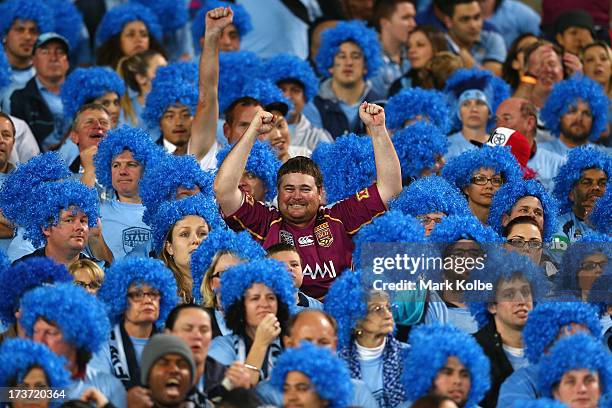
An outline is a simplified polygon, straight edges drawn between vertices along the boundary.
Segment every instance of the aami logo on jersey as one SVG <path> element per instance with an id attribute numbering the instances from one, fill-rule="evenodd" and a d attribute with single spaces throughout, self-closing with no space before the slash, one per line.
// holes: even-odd
<path id="1" fill-rule="evenodd" d="M 333 261 L 330 260 L 329 262 L 323 262 L 323 268 L 317 263 L 315 264 L 314 271 L 311 265 L 307 265 L 303 270 L 303 276 L 310 276 L 311 280 L 316 280 L 317 277 L 322 278 L 333 278 L 337 277 Z"/>
<path id="2" fill-rule="evenodd" d="M 133 227 L 124 230 L 122 234 L 123 249 L 127 253 L 131 252 L 132 249 L 140 244 L 149 240 L 151 235 L 150 230 L 143 228 L 137 227 Z"/>
<path id="3" fill-rule="evenodd" d="M 306 235 L 308 236 L 303 236 L 298 238 L 298 243 L 300 247 L 304 247 L 314 245 L 314 239 L 312 235 Z"/>

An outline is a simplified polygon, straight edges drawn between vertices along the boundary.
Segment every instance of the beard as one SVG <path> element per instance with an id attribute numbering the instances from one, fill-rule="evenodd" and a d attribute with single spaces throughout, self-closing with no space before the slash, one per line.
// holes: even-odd
<path id="1" fill-rule="evenodd" d="M 586 129 L 580 130 L 576 129 L 571 126 L 567 126 L 561 122 L 561 126 L 560 130 L 563 135 L 572 141 L 578 143 L 582 143 L 586 142 L 589 136 L 591 129 Z"/>

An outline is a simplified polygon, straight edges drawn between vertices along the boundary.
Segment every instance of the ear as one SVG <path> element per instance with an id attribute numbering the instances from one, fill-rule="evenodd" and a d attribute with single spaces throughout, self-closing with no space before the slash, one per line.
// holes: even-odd
<path id="1" fill-rule="evenodd" d="M 226 122 L 224 122 L 223 125 L 223 131 L 224 135 L 228 141 L 229 143 L 229 138 L 228 136 L 230 132 L 230 125 Z"/>
<path id="2" fill-rule="evenodd" d="M 572 188 L 568 194 L 568 198 L 570 202 L 574 203 L 575 198 L 574 189 Z"/>
<path id="3" fill-rule="evenodd" d="M 564 39 L 562 33 L 557 33 L 555 36 L 557 43 L 563 47 Z"/>
<path id="4" fill-rule="evenodd" d="M 502 227 L 504 227 L 510 222 L 510 218 L 509 215 L 505 214 L 502 214 L 501 223 Z"/>
<path id="5" fill-rule="evenodd" d="M 166 250 L 169 255 L 173 256 L 174 254 L 174 250 L 171 243 L 167 241 L 164 244 Z"/>
<path id="6" fill-rule="evenodd" d="M 520 67 L 521 69 L 519 61 L 516 59 L 514 59 L 511 64 L 511 66 L 514 70 L 519 71 Z"/>
<path id="7" fill-rule="evenodd" d="M 295 347 L 294 343 L 291 337 L 286 335 L 284 336 L 283 337 L 283 343 L 285 346 L 285 348 L 291 348 Z"/>
<path id="8" fill-rule="evenodd" d="M 445 26 L 449 29 L 452 27 L 452 21 L 451 17 L 447 16 L 448 15 L 443 15 L 443 22 Z"/>
<path id="9" fill-rule="evenodd" d="M 79 139 L 78 135 L 74 130 L 70 130 L 69 136 L 71 141 L 77 145 L 79 144 Z"/>
<path id="10" fill-rule="evenodd" d="M 328 71 L 331 76 L 333 76 L 333 65 L 332 63 L 332 67 L 328 68 Z"/>
<path id="11" fill-rule="evenodd" d="M 537 127 L 537 120 L 535 117 L 531 116 L 529 116 L 527 120 L 527 123 L 528 127 L 530 130 L 531 131 L 535 130 Z"/>
<path id="12" fill-rule="evenodd" d="M 135 78 L 138 85 L 141 86 L 141 87 L 146 85 L 149 81 L 149 79 L 144 75 L 139 74 L 135 74 Z"/>
<path id="13" fill-rule="evenodd" d="M 487 310 L 492 314 L 496 314 L 497 310 L 497 305 L 495 303 L 491 303 L 487 306 Z"/>
<path id="14" fill-rule="evenodd" d="M 51 227 L 41 227 L 42 232 L 45 237 L 48 238 L 50 235 L 51 231 Z"/>

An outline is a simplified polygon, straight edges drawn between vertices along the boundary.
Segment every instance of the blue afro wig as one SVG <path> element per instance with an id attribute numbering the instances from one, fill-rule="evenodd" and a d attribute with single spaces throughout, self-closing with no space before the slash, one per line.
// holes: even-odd
<path id="1" fill-rule="evenodd" d="M 606 128 L 608 121 L 609 100 L 602 87 L 597 83 L 591 79 L 585 76 L 576 76 L 562 81 L 555 85 L 540 113 L 540 117 L 552 134 L 558 137 L 561 131 L 560 127 L 561 117 L 567 113 L 570 109 L 575 108 L 578 101 L 586 102 L 589 106 L 591 111 L 593 120 L 589 140 L 593 142 L 598 140 L 601 134 Z"/>
<path id="2" fill-rule="evenodd" d="M 65 368 L 66 362 L 65 358 L 57 355 L 46 346 L 28 339 L 15 338 L 5 340 L 0 347 L 0 387 L 14 387 L 19 385 L 32 367 L 41 367 L 45 375 L 49 386 L 53 388 L 63 388 L 68 386 L 71 382 L 69 371 Z"/>
<path id="3" fill-rule="evenodd" d="M 153 87 L 160 83 L 169 84 L 171 85 L 177 82 L 186 82 L 197 86 L 199 78 L 199 74 L 198 63 L 191 61 L 179 61 L 177 62 L 173 62 L 165 66 L 160 66 L 156 72 L 153 82 Z"/>
<path id="4" fill-rule="evenodd" d="M 497 234 L 491 227 L 483 225 L 475 216 L 471 215 L 465 216 L 450 215 L 443 218 L 441 222 L 434 228 L 429 237 L 430 242 L 443 244 L 444 245 L 450 244 L 462 239 L 471 240 L 481 244 L 501 243 L 505 240 Z"/>
<path id="5" fill-rule="evenodd" d="M 417 120 L 420 115 L 420 120 L 427 121 L 438 128 L 439 132 L 445 135 L 450 132 L 450 122 L 449 118 L 451 114 L 448 107 L 445 95 L 437 90 L 427 90 L 420 88 L 409 88 L 402 90 L 388 100 L 385 106 L 387 125 L 391 130 L 398 130 L 404 128 L 404 123 L 407 121 Z"/>
<path id="6" fill-rule="evenodd" d="M 2 267 L 0 270 L 0 322 L 6 326 L 15 323 L 15 318 L 14 313 L 18 308 L 21 297 L 29 290 L 44 284 L 51 284 L 57 282 L 71 282 L 73 278 L 64 265 L 58 264 L 49 258 L 45 257 L 32 257 L 17 263 L 11 267 Z"/>
<path id="7" fill-rule="evenodd" d="M 466 291 L 465 301 L 467 301 L 470 312 L 478 323 L 480 329 L 493 320 L 493 316 L 488 309 L 489 304 L 496 302 L 496 293 L 498 286 L 501 282 L 508 282 L 519 277 L 529 283 L 531 288 L 531 295 L 533 302 L 537 302 L 545 298 L 551 290 L 551 284 L 547 279 L 544 271 L 527 257 L 519 253 L 500 248 L 488 252 L 486 260 L 482 269 L 474 268 L 470 275 L 470 280 L 492 283 L 493 290 Z"/>
<path id="8" fill-rule="evenodd" d="M 601 336 L 602 328 L 599 320 L 597 307 L 578 301 L 547 301 L 538 303 L 535 307 L 529 314 L 523 333 L 523 339 L 525 346 L 525 354 L 531 364 L 535 364 L 539 361 L 544 353 L 555 341 L 560 333 L 561 329 L 570 324 L 579 324 L 585 326 L 590 332 L 592 336 L 599 339 Z"/>
<path id="9" fill-rule="evenodd" d="M 420 177 L 423 171 L 432 168 L 439 156 L 444 156 L 448 149 L 448 138 L 436 126 L 422 121 L 417 122 L 395 133 L 392 138 L 393 145 L 394 145 L 400 161 L 402 177 L 404 179 L 411 177 L 416 178 Z"/>
<path id="10" fill-rule="evenodd" d="M 527 400 L 521 399 L 516 401 L 512 406 L 512 408 L 567 408 L 567 405 L 555 400 L 546 398 L 540 398 L 533 400 Z"/>
<path id="11" fill-rule="evenodd" d="M 108 340 L 111 327 L 103 303 L 83 289 L 71 283 L 63 283 L 53 286 L 41 286 L 26 293 L 22 298 L 20 307 L 22 313 L 20 322 L 29 337 L 33 334 L 34 326 L 38 318 L 43 318 L 57 325 L 66 341 L 74 345 L 79 349 L 94 353 L 98 351 L 104 342 Z"/>
<path id="12" fill-rule="evenodd" d="M 230 252 L 239 258 L 248 261 L 266 257 L 266 252 L 260 244 L 253 240 L 248 231 L 235 232 L 228 229 L 223 229 L 219 228 L 211 231 L 206 240 L 202 242 L 198 248 L 192 253 L 190 263 L 193 280 L 193 295 L 197 302 L 202 301 L 202 297 L 200 289 L 206 272 L 210 267 L 216 254 L 222 251 Z"/>
<path id="13" fill-rule="evenodd" d="M 296 298 L 297 290 L 293 284 L 293 280 L 286 268 L 285 264 L 279 261 L 271 259 L 258 259 L 242 264 L 236 265 L 230 268 L 221 275 L 221 302 L 224 310 L 228 310 L 234 304 L 242 299 L 246 290 L 256 283 L 264 284 L 274 292 L 279 302 L 285 303 L 288 307 L 290 314 L 294 313 L 296 309 Z"/>
<path id="14" fill-rule="evenodd" d="M 318 80 L 312 68 L 308 62 L 294 55 L 282 53 L 275 56 L 264 62 L 263 71 L 269 80 L 277 84 L 288 81 L 294 81 L 300 84 L 303 88 L 305 101 L 308 102 L 318 93 Z"/>
<path id="15" fill-rule="evenodd" d="M 442 176 L 448 181 L 460 189 L 469 185 L 475 172 L 482 168 L 486 168 L 493 169 L 496 174 L 501 174 L 505 183 L 513 183 L 522 179 L 523 174 L 520 166 L 511 152 L 509 147 L 493 146 L 484 146 L 480 148 L 467 151 L 458 156 L 451 158 L 442 170 Z"/>
<path id="16" fill-rule="evenodd" d="M 72 2 L 68 0 L 44 0 L 45 4 L 51 9 L 54 15 L 55 26 L 54 31 L 67 39 L 71 50 L 75 50 L 78 46 L 81 39 L 82 30 L 85 28 L 82 14 Z"/>
<path id="17" fill-rule="evenodd" d="M 325 297 L 324 306 L 324 310 L 332 316 L 337 323 L 338 350 L 349 346 L 353 330 L 357 323 L 365 317 L 367 313 L 368 294 L 364 289 L 362 283 L 362 275 L 360 271 L 345 270 L 331 285 Z"/>
<path id="18" fill-rule="evenodd" d="M 219 56 L 219 87 L 218 91 L 219 99 L 219 111 L 225 113 L 231 107 L 233 103 L 244 96 L 243 91 L 246 84 L 253 80 L 253 78 L 257 78 L 261 76 L 262 66 L 262 62 L 256 54 L 248 51 L 236 51 L 234 52 L 221 52 Z"/>
<path id="19" fill-rule="evenodd" d="M 282 164 L 277 157 L 273 149 L 268 142 L 256 141 L 251 150 L 247 161 L 245 170 L 261 179 L 264 183 L 267 190 L 265 196 L 267 201 L 272 201 L 277 193 L 277 173 Z M 217 153 L 217 159 L 219 168 L 231 150 L 231 146 L 227 146 Z"/>
<path id="20" fill-rule="evenodd" d="M 163 329 L 168 313 L 178 304 L 177 286 L 171 271 L 160 261 L 156 259 L 132 257 L 117 260 L 106 272 L 104 283 L 98 293 L 98 297 L 106 304 L 110 322 L 114 325 L 120 323 L 128 307 L 127 294 L 131 284 L 138 286 L 145 284 L 159 291 L 161 295 L 159 302 L 159 316 L 155 324 L 158 329 Z"/>
<path id="21" fill-rule="evenodd" d="M 183 105 L 187 107 L 190 111 L 191 115 L 195 114 L 198 101 L 198 91 L 194 84 L 178 79 L 172 82 L 166 81 L 158 81 L 154 80 L 151 92 L 148 94 L 142 116 L 147 125 L 151 128 L 159 128 L 163 114 L 172 106 Z"/>
<path id="22" fill-rule="evenodd" d="M 218 7 L 230 7 L 233 12 L 233 24 L 236 28 L 241 38 L 243 38 L 246 34 L 252 30 L 252 26 L 251 17 L 242 5 L 223 1 L 211 0 L 206 0 L 201 8 L 196 15 L 192 22 L 192 38 L 194 50 L 197 52 L 201 52 L 200 40 L 205 34 L 205 17 L 207 12 Z"/>
<path id="23" fill-rule="evenodd" d="M 362 264 L 362 261 L 367 262 L 367 258 L 373 251 L 377 252 L 374 248 L 368 249 L 367 244 L 386 243 L 409 243 L 416 244 L 426 242 L 424 227 L 413 217 L 400 212 L 391 210 L 378 217 L 374 218 L 372 222 L 362 227 L 353 238 L 355 246 L 353 253 L 353 262 L 356 268 L 361 269 L 366 267 L 366 264 Z"/>
<path id="24" fill-rule="evenodd" d="M 162 31 L 157 17 L 149 8 L 137 3 L 129 2 L 112 8 L 106 12 L 99 24 L 96 33 L 96 45 L 99 46 L 112 37 L 120 34 L 125 26 L 130 23 L 136 21 L 140 21 L 144 23 L 148 31 L 150 36 L 160 40 L 162 36 Z"/>
<path id="25" fill-rule="evenodd" d="M 28 208 L 27 205 L 32 197 L 32 191 L 37 187 L 46 182 L 52 181 L 56 181 L 70 177 L 71 173 L 66 165 L 57 153 L 53 152 L 48 152 L 43 154 L 35 156 L 25 163 L 19 164 L 15 170 L 10 173 L 0 189 L 0 207 L 4 216 L 12 222 L 18 225 L 23 225 L 28 219 L 27 212 Z"/>
<path id="26" fill-rule="evenodd" d="M 46 240 L 41 228 L 48 228 L 58 224 L 61 210 L 67 210 L 73 207 L 87 215 L 89 228 L 96 227 L 99 214 L 99 203 L 96 189 L 88 187 L 79 182 L 71 180 L 44 183 L 31 192 L 31 196 L 28 203 L 22 226 L 25 230 L 24 237 L 32 242 L 35 247 L 42 246 Z"/>
<path id="27" fill-rule="evenodd" d="M 602 317 L 607 311 L 608 306 L 612 305 L 612 292 L 609 290 L 612 286 L 612 263 L 608 263 L 603 272 L 593 283 L 589 292 L 588 299 L 589 303 L 598 308 L 599 314 Z"/>
<path id="28" fill-rule="evenodd" d="M 0 90 L 5 88 L 11 84 L 11 68 L 8 62 L 5 52 L 4 47 L 0 45 Z"/>
<path id="29" fill-rule="evenodd" d="M 107 93 L 114 92 L 120 97 L 125 93 L 125 86 L 123 81 L 116 72 L 104 67 L 92 67 L 90 68 L 77 68 L 67 77 L 61 89 L 61 96 L 63 107 L 64 117 L 68 119 L 72 119 L 81 106 L 103 96 Z"/>
<path id="30" fill-rule="evenodd" d="M 424 325 L 414 327 L 411 332 L 409 340 L 412 347 L 408 354 L 405 367 L 419 369 L 405 369 L 402 379 L 408 399 L 413 401 L 429 393 L 438 373 L 446 364 L 449 357 L 455 357 L 469 370 L 471 385 L 464 408 L 476 408 L 490 387 L 490 364 L 488 359 L 481 348 L 472 336 L 451 325 Z"/>
<path id="31" fill-rule="evenodd" d="M 560 167 L 557 174 L 554 179 L 555 184 L 553 194 L 558 201 L 560 206 L 560 214 L 564 214 L 572 210 L 572 203 L 569 198 L 569 194 L 580 179 L 584 170 L 593 169 L 600 169 L 604 171 L 608 178 L 608 184 L 610 184 L 609 180 L 612 175 L 612 156 L 596 148 L 589 146 L 582 146 L 571 149 L 567 155 L 567 159 L 564 165 Z"/>
<path id="32" fill-rule="evenodd" d="M 126 150 L 131 152 L 134 160 L 138 161 L 145 170 L 148 163 L 156 161 L 163 153 L 159 146 L 155 144 L 147 132 L 140 128 L 134 128 L 127 125 L 123 125 L 115 129 L 108 131 L 107 135 L 99 144 L 97 153 L 94 157 L 94 162 L 96 170 L 97 181 L 103 186 L 109 189 L 113 189 L 112 182 L 112 163 L 115 158 Z"/>
<path id="33" fill-rule="evenodd" d="M 273 110 L 275 105 L 281 104 L 286 105 L 289 111 L 294 109 L 293 103 L 285 97 L 281 90 L 273 82 L 268 79 L 257 78 L 251 80 L 246 83 L 241 93 L 240 97 L 250 97 L 256 99 L 265 107 L 269 110 Z"/>
<path id="34" fill-rule="evenodd" d="M 186 2 L 170 0 L 133 0 L 147 7 L 156 15 L 164 33 L 170 33 L 177 30 L 185 25 L 188 20 L 188 7 Z"/>
<path id="35" fill-rule="evenodd" d="M 407 215 L 416 216 L 424 215 L 430 213 L 441 212 L 447 215 L 468 216 L 472 215 L 465 198 L 459 190 L 444 179 L 444 178 L 437 176 L 431 176 L 418 179 L 403 189 L 399 196 L 390 202 L 390 209 L 399 211 Z"/>
<path id="36" fill-rule="evenodd" d="M 577 334 L 561 339 L 552 346 L 548 354 L 541 358 L 538 369 L 538 387 L 543 397 L 552 397 L 553 390 L 567 371 L 586 369 L 599 374 L 599 388 L 602 395 L 612 391 L 612 356 L 609 351 L 600 341 L 584 333 Z"/>
<path id="37" fill-rule="evenodd" d="M 174 224 L 183 218 L 190 215 L 200 216 L 206 221 L 210 228 L 210 230 L 225 227 L 225 223 L 221 218 L 218 208 L 216 204 L 211 197 L 203 194 L 198 194 L 176 201 L 166 201 L 159 206 L 155 214 L 151 219 L 151 224 L 153 236 L 153 247 L 156 252 L 160 252 L 167 238 L 169 232 Z"/>
<path id="38" fill-rule="evenodd" d="M 330 77 L 329 69 L 333 66 L 334 59 L 341 45 L 346 42 L 351 42 L 357 45 L 362 50 L 367 68 L 366 79 L 374 76 L 382 64 L 381 51 L 380 45 L 376 31 L 367 27 L 364 21 L 356 20 L 349 21 L 341 21 L 334 27 L 325 30 L 321 35 L 319 51 L 315 58 L 316 65 L 319 72 L 324 78 Z"/>
<path id="39" fill-rule="evenodd" d="M 0 6 L 0 33 L 4 38 L 10 29 L 14 21 L 18 19 L 24 21 L 33 21 L 36 23 L 39 33 L 43 33 L 53 31 L 55 27 L 55 22 L 52 10 L 45 4 L 37 0 L 10 0 L 3 2 Z"/>
<path id="40" fill-rule="evenodd" d="M 453 129 L 460 129 L 462 125 L 459 113 L 459 99 L 463 92 L 467 90 L 474 89 L 480 90 L 485 94 L 490 111 L 488 124 L 490 129 L 494 124 L 494 118 L 497 108 L 501 102 L 510 97 L 510 86 L 503 80 L 493 75 L 490 71 L 481 69 L 473 68 L 469 69 L 459 68 L 448 79 L 444 91 L 446 95 L 451 117 Z"/>
<path id="41" fill-rule="evenodd" d="M 597 200 L 591 212 L 588 216 L 590 221 L 597 231 L 610 235 L 612 235 L 612 189 L 608 188 L 603 196 Z"/>
<path id="42" fill-rule="evenodd" d="M 203 171 L 194 156 L 190 155 L 179 156 L 166 154 L 159 157 L 153 162 L 149 162 L 140 183 L 140 195 L 143 204 L 146 208 L 143 217 L 143 222 L 148 225 L 152 225 L 152 219 L 160 205 L 166 201 L 172 201 L 176 199 L 177 188 L 182 187 L 188 189 L 199 188 L 202 194 L 213 198 L 213 191 L 214 173 Z"/>
<path id="43" fill-rule="evenodd" d="M 371 185 L 376 179 L 376 170 L 373 147 L 371 138 L 366 136 L 359 136 L 352 133 L 345 136 L 338 137 L 334 143 L 319 143 L 313 152 L 312 158 L 319 166 L 323 177 L 323 181 L 329 204 L 342 200 Z"/>
<path id="44" fill-rule="evenodd" d="M 513 206 L 521 199 L 528 196 L 534 197 L 538 199 L 543 209 L 544 219 L 544 225 L 543 238 L 545 242 L 549 242 L 557 228 L 558 206 L 557 202 L 544 188 L 541 183 L 534 180 L 521 180 L 516 182 L 503 185 L 494 195 L 490 209 L 487 224 L 493 228 L 500 236 L 503 232 L 502 217 L 504 214 L 508 215 L 511 211 Z"/>
<path id="45" fill-rule="evenodd" d="M 323 400 L 328 402 L 330 408 L 344 408 L 350 405 L 353 395 L 353 388 L 349 371 L 345 363 L 327 348 L 319 347 L 307 342 L 302 342 L 299 347 L 285 350 L 275 363 L 269 383 L 279 392 L 283 392 L 285 379 L 290 372 L 298 371 L 306 376 L 314 386 L 316 394 Z"/>
<path id="46" fill-rule="evenodd" d="M 591 231 L 583 236 L 575 242 L 564 252 L 559 270 L 555 277 L 558 290 L 566 291 L 580 297 L 582 290 L 579 285 L 578 278 L 578 274 L 585 259 L 589 256 L 595 254 L 602 254 L 610 261 L 612 261 L 612 236 Z"/>

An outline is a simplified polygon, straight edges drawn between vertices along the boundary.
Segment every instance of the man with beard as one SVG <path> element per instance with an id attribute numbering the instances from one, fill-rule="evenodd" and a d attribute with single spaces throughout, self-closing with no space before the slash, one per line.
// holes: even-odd
<path id="1" fill-rule="evenodd" d="M 555 85 L 546 103 L 540 112 L 540 116 L 551 133 L 556 139 L 540 144 L 541 148 L 564 156 L 572 149 L 576 147 L 590 144 L 599 140 L 600 135 L 606 130 L 609 101 L 602 87 L 587 77 L 575 77 L 561 82 Z"/>

